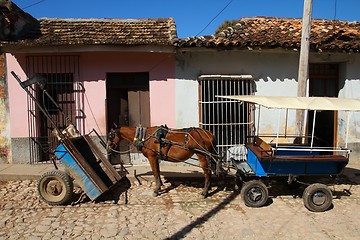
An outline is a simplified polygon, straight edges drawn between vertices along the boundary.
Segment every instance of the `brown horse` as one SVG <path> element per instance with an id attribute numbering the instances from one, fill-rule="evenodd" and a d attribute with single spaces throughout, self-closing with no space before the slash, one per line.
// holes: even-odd
<path id="1" fill-rule="evenodd" d="M 210 132 L 201 128 L 171 129 L 162 126 L 160 127 L 150 127 L 142 130 L 143 132 L 142 139 L 138 139 L 139 128 L 131 127 L 122 127 L 111 129 L 108 135 L 107 147 L 110 151 L 116 147 L 121 139 L 123 139 L 135 145 L 143 154 L 148 160 L 152 169 L 155 181 L 154 196 L 158 196 L 162 183 L 160 176 L 159 159 L 160 159 L 172 162 L 181 162 L 186 160 L 196 154 L 201 168 L 203 169 L 205 178 L 205 183 L 202 195 L 206 197 L 210 188 L 211 172 L 211 166 L 210 162 L 215 160 L 215 136 Z"/>

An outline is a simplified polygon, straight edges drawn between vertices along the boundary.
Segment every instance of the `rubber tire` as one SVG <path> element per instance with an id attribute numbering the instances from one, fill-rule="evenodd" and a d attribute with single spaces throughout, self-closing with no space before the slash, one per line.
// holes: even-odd
<path id="1" fill-rule="evenodd" d="M 303 198 L 304 204 L 306 208 L 313 212 L 323 212 L 329 209 L 332 204 L 332 200 L 333 196 L 331 191 L 328 186 L 325 185 L 320 183 L 315 183 L 310 185 L 304 190 L 303 194 Z M 320 197 L 322 198 L 320 202 L 316 203 L 314 197 Z"/>
<path id="2" fill-rule="evenodd" d="M 64 205 L 70 200 L 73 195 L 73 182 L 70 176 L 66 173 L 62 171 L 57 170 L 53 170 L 45 173 L 39 179 L 37 188 L 40 196 L 44 201 L 50 205 Z"/>
<path id="3" fill-rule="evenodd" d="M 248 182 L 244 182 L 244 183 L 241 189 L 240 195 L 246 206 L 252 207 L 256 208 L 264 206 L 265 204 L 268 200 L 268 194 L 269 196 L 268 190 L 264 183 L 259 180 L 252 180 Z"/>

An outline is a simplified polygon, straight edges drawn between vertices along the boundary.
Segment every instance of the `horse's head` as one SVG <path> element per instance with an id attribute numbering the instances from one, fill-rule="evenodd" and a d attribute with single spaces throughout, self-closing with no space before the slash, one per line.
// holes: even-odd
<path id="1" fill-rule="evenodd" d="M 120 140 L 120 129 L 118 128 L 111 128 L 107 136 L 107 141 L 106 148 L 108 152 L 111 152 L 112 149 L 116 149 Z"/>

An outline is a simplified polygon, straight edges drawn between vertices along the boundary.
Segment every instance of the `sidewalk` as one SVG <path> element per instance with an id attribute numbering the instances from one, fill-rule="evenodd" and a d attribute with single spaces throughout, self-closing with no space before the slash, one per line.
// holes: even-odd
<path id="1" fill-rule="evenodd" d="M 37 164 L 33 165 L 29 164 L 0 164 L 0 181 L 32 180 L 38 180 L 41 175 L 47 172 L 55 169 L 54 164 Z M 179 177 L 190 178 L 203 178 L 203 173 L 202 169 L 196 166 L 188 165 L 179 165 L 175 164 L 171 165 L 166 164 L 160 166 L 161 174 L 162 176 L 175 178 Z M 130 180 L 136 177 L 138 179 L 153 180 L 153 175 L 151 169 L 149 165 L 133 165 L 126 168 L 129 173 L 127 176 Z M 60 170 L 64 170 L 64 168 L 60 163 L 58 166 Z"/>

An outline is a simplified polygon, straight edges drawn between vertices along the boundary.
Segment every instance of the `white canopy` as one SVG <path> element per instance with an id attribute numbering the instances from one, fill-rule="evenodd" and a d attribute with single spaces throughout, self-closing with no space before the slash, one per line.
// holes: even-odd
<path id="1" fill-rule="evenodd" d="M 334 97 L 294 97 L 272 96 L 266 96 L 244 95 L 240 95 L 236 96 L 216 96 L 218 97 L 240 101 L 243 101 L 258 104 L 268 108 L 277 108 L 292 109 L 315 110 L 327 110 L 350 111 L 360 111 L 360 99 L 332 98 Z"/>

